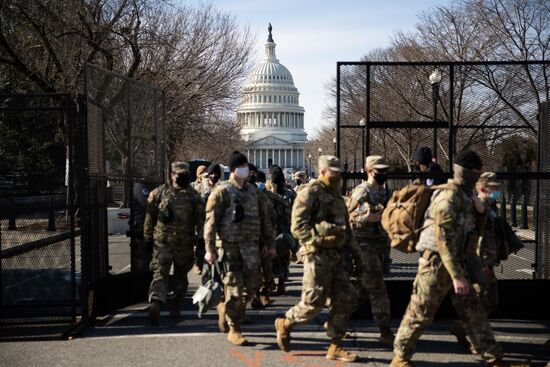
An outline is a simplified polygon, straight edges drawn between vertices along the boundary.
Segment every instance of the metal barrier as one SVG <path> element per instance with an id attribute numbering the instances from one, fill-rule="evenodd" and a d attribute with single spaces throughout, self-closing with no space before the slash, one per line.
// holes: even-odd
<path id="1" fill-rule="evenodd" d="M 550 176 L 549 158 L 544 148 L 549 140 L 547 103 L 544 99 L 550 88 L 544 76 L 550 70 L 550 61 L 512 61 L 508 62 L 337 62 L 336 112 L 336 151 L 346 168 L 344 192 L 348 193 L 366 176 L 362 169 L 367 155 L 386 155 L 391 165 L 387 187 L 390 192 L 400 188 L 417 178 L 425 179 L 430 175 L 414 171 L 411 160 L 416 148 L 423 146 L 430 147 L 434 157 L 445 172 L 432 177 L 445 179 L 451 176 L 454 154 L 468 148 L 477 151 L 483 159 L 485 171 L 495 171 L 503 184 L 503 197 L 499 209 L 525 243 L 526 247 L 503 263 L 497 270 L 500 279 L 548 278 L 550 247 L 547 230 L 550 226 L 548 215 L 540 215 L 546 210 Z M 408 255 L 392 251 L 393 262 L 390 278 L 409 279 L 416 273 L 416 254 Z"/>

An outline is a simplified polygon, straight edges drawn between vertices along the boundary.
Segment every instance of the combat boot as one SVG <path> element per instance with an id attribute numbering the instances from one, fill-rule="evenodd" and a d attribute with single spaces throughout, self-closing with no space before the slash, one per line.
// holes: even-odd
<path id="1" fill-rule="evenodd" d="M 394 335 L 392 331 L 389 327 L 381 327 L 380 329 L 380 333 L 379 342 L 386 345 L 393 346 L 395 336 Z"/>
<path id="2" fill-rule="evenodd" d="M 268 297 L 270 296 L 264 295 L 260 295 L 260 299 L 259 299 L 263 307 L 266 307 L 272 304 L 273 301 Z"/>
<path id="3" fill-rule="evenodd" d="M 471 349 L 470 342 L 467 340 L 465 331 L 461 323 L 459 322 L 454 322 L 449 328 L 449 332 L 456 337 L 458 342 L 462 347 L 471 352 Z"/>
<path id="4" fill-rule="evenodd" d="M 217 305 L 218 317 L 218 325 L 220 332 L 225 333 L 229 332 L 229 327 L 226 320 L 225 313 L 225 303 L 222 302 Z"/>
<path id="5" fill-rule="evenodd" d="M 414 367 L 414 366 L 411 361 L 403 359 L 403 358 L 396 356 L 394 356 L 390 364 L 390 367 Z"/>
<path id="6" fill-rule="evenodd" d="M 149 319 L 151 326 L 159 326 L 160 322 L 160 318 L 161 302 L 156 300 L 153 300 L 149 308 Z"/>
<path id="7" fill-rule="evenodd" d="M 227 339 L 232 344 L 238 346 L 244 346 L 248 344 L 248 342 L 246 338 L 242 335 L 240 328 L 240 326 L 234 325 L 230 327 Z"/>
<path id="8" fill-rule="evenodd" d="M 181 299 L 181 295 L 176 295 L 172 301 L 171 306 L 169 312 L 169 317 L 176 320 L 180 319 L 181 315 L 180 313 Z"/>
<path id="9" fill-rule="evenodd" d="M 348 352 L 341 347 L 340 346 L 340 341 L 333 340 L 330 345 L 328 351 L 326 355 L 326 359 L 331 360 L 336 360 L 346 362 L 354 362 L 358 360 L 358 355 L 353 353 Z"/>
<path id="10" fill-rule="evenodd" d="M 291 336 L 291 332 L 293 325 L 291 321 L 285 318 L 277 318 L 275 321 L 275 326 L 277 337 L 277 343 L 280 349 L 286 352 L 288 352 L 291 350 L 290 345 Z"/>

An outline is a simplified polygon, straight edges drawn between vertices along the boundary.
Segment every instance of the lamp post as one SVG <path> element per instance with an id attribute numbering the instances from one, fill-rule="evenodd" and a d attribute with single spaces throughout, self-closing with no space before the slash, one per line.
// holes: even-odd
<path id="1" fill-rule="evenodd" d="M 335 157 L 337 153 L 336 151 L 336 147 L 337 139 L 335 138 L 333 138 L 334 153 Z"/>
<path id="2" fill-rule="evenodd" d="M 433 118 L 434 122 L 438 122 L 437 111 L 437 106 L 439 98 L 439 87 L 442 77 L 441 71 L 437 68 L 429 75 L 429 81 L 432 87 L 432 92 L 433 114 Z M 433 157 L 437 159 L 437 127 L 433 127 Z"/>
<path id="3" fill-rule="evenodd" d="M 312 177 L 311 166 L 312 155 L 310 154 L 308 154 L 309 162 L 308 168 L 309 172 L 309 176 Z"/>
<path id="4" fill-rule="evenodd" d="M 362 166 L 364 166 L 365 152 L 365 132 L 366 122 L 365 118 L 362 118 L 359 123 L 360 127 L 361 125 L 362 152 L 362 159 L 361 157 Z"/>

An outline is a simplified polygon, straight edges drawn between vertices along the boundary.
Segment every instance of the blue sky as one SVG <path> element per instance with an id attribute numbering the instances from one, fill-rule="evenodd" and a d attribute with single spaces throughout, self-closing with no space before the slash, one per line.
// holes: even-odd
<path id="1" fill-rule="evenodd" d="M 393 35 L 398 30 L 413 31 L 420 12 L 438 5 L 447 5 L 449 1 L 421 0 L 379 1 L 365 0 L 314 1 L 306 0 L 250 1 L 242 0 L 213 0 L 213 6 L 231 12 L 240 24 L 249 26 L 253 34 L 256 34 L 256 63 L 263 59 L 263 45 L 267 38 L 267 26 L 270 21 L 272 25 L 277 57 L 291 72 L 296 86 L 300 93 L 300 103 L 305 109 L 305 127 L 308 134 L 312 133 L 322 124 L 334 123 L 322 119 L 322 108 L 329 102 L 326 87 L 327 82 L 336 74 L 336 61 L 356 61 L 371 50 L 389 46 Z"/>

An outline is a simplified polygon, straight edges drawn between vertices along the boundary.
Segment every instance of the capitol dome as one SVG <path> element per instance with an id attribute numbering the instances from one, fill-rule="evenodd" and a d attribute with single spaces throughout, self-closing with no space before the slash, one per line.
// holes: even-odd
<path id="1" fill-rule="evenodd" d="M 265 46 L 264 61 L 253 68 L 246 81 L 242 91 L 242 101 L 237 112 L 237 123 L 241 126 L 243 136 L 248 144 L 248 160 L 261 169 L 268 169 L 270 165 L 275 164 L 290 170 L 303 170 L 305 166 L 304 148 L 307 141 L 307 135 L 304 129 L 304 109 L 299 104 L 299 93 L 296 87 L 291 72 L 276 59 L 275 50 L 276 45 L 273 40 L 271 24 L 268 29 L 269 35 Z"/>

